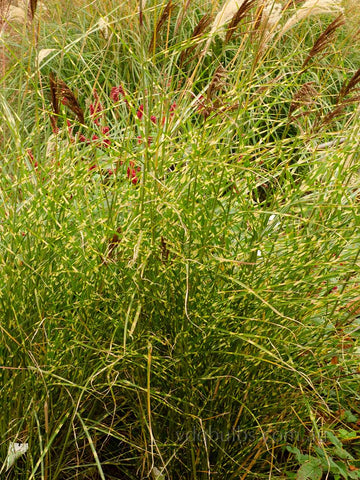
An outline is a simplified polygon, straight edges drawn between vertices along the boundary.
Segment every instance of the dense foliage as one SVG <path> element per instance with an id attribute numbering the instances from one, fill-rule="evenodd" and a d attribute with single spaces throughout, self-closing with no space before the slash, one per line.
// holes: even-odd
<path id="1" fill-rule="evenodd" d="M 278 5 L 259 1 L 226 2 L 223 11 L 217 1 L 162 2 L 157 0 L 136 4 L 111 1 L 36 7 L 22 24 L 17 18 L 3 25 L 1 51 L 3 66 L 0 97 L 1 172 L 0 183 L 0 375 L 1 381 L 0 458 L 4 463 L 1 475 L 9 479 L 262 479 L 360 479 L 359 314 L 359 195 L 358 134 L 359 40 L 338 2 L 321 0 L 309 11 L 309 1 Z M 13 442 L 28 443 L 28 451 L 9 466 L 8 448 Z"/>

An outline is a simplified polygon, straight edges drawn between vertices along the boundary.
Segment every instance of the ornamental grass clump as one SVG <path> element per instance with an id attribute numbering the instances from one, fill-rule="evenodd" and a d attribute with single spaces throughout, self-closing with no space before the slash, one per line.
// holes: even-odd
<path id="1" fill-rule="evenodd" d="M 38 23 L 35 15 L 36 36 L 28 29 L 20 41 L 6 37 L 6 51 L 14 53 L 0 82 L 1 149 L 0 204 L 0 405 L 0 470 L 4 478 L 21 480 L 114 479 L 302 479 L 359 479 L 359 242 L 357 237 L 360 178 L 357 158 L 359 131 L 357 43 L 349 40 L 346 23 L 330 14 L 305 16 L 278 39 L 281 28 L 309 2 L 291 3 L 274 23 L 263 2 L 247 2 L 245 14 L 239 2 L 221 27 L 224 39 L 212 30 L 216 16 L 224 8 L 225 2 L 165 2 L 156 1 L 119 3 L 110 1 L 101 4 L 80 2 L 61 11 L 58 4 L 49 5 L 49 19 Z M 53 50 L 39 62 L 39 51 Z M 106 17 L 106 36 L 98 19 Z"/>

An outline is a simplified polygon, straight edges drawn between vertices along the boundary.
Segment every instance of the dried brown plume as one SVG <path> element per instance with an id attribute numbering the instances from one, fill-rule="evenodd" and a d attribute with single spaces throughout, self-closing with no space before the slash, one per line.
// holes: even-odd
<path id="1" fill-rule="evenodd" d="M 241 5 L 238 10 L 232 18 L 228 26 L 225 38 L 226 43 L 230 41 L 237 27 L 241 21 L 247 14 L 254 4 L 256 0 L 244 0 L 244 1 Z"/>
<path id="2" fill-rule="evenodd" d="M 348 105 L 357 104 L 360 102 L 360 95 L 358 95 L 359 87 L 357 87 L 360 82 L 360 67 L 351 78 L 348 82 L 344 82 L 343 86 L 341 88 L 337 98 L 336 103 L 333 109 L 322 119 L 321 124 L 322 126 L 327 125 L 340 116 L 346 113 L 346 108 Z M 348 95 L 353 94 L 350 96 Z"/>
<path id="3" fill-rule="evenodd" d="M 207 90 L 207 98 L 208 100 L 212 98 L 214 93 L 224 87 L 226 83 L 225 80 L 227 72 L 225 68 L 221 65 L 216 69 L 216 70 L 211 81 Z"/>
<path id="4" fill-rule="evenodd" d="M 28 15 L 30 20 L 33 21 L 35 14 L 37 6 L 37 0 L 31 0 L 29 1 L 28 10 Z"/>
<path id="5" fill-rule="evenodd" d="M 359 68 L 352 77 L 349 81 L 349 82 L 344 84 L 341 89 L 339 93 L 338 100 L 338 102 L 342 101 L 346 96 L 355 91 L 358 90 L 357 86 L 360 81 L 360 68 Z"/>
<path id="6" fill-rule="evenodd" d="M 172 0 L 169 0 L 164 9 L 155 27 L 149 47 L 149 52 L 153 51 L 155 49 L 157 40 L 158 34 L 163 26 L 169 18 L 171 14 L 173 7 Z"/>
<path id="7" fill-rule="evenodd" d="M 345 18 L 343 14 L 340 14 L 334 21 L 330 23 L 326 29 L 320 35 L 315 42 L 313 46 L 303 64 L 302 67 L 303 69 L 311 59 L 323 51 L 333 40 L 337 29 L 345 24 Z"/>
<path id="8" fill-rule="evenodd" d="M 55 79 L 53 78 L 51 82 L 51 87 L 52 91 L 51 95 L 54 95 L 58 102 L 59 100 L 73 112 L 77 116 L 80 123 L 84 124 L 85 122 L 84 117 L 84 113 L 77 100 L 75 95 L 67 85 L 65 82 L 59 79 Z M 54 104 L 53 102 L 53 108 L 55 113 L 55 108 L 58 108 L 58 103 Z"/>
<path id="9" fill-rule="evenodd" d="M 299 108 L 303 106 L 308 106 L 312 104 L 318 93 L 314 86 L 314 82 L 305 82 L 300 88 L 293 97 L 292 102 L 289 109 L 289 115 L 291 115 Z"/>
<path id="10" fill-rule="evenodd" d="M 193 41 L 199 38 L 203 34 L 207 31 L 213 19 L 212 15 L 205 14 L 200 20 L 194 29 L 189 40 Z M 180 56 L 180 65 L 182 65 L 186 59 L 188 62 L 191 58 L 191 53 L 195 50 L 197 45 L 192 43 L 193 44 L 184 50 L 183 50 Z"/>

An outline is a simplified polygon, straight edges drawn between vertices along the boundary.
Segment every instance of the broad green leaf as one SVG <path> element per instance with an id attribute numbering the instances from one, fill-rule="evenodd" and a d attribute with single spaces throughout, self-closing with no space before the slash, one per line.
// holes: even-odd
<path id="1" fill-rule="evenodd" d="M 321 461 L 314 457 L 310 457 L 312 458 L 301 466 L 297 473 L 296 480 L 321 480 L 323 472 L 323 470 L 321 466 Z"/>
<path id="2" fill-rule="evenodd" d="M 342 448 L 342 443 L 331 431 L 327 431 L 326 434 L 327 437 L 330 442 L 335 446 L 339 448 Z"/>

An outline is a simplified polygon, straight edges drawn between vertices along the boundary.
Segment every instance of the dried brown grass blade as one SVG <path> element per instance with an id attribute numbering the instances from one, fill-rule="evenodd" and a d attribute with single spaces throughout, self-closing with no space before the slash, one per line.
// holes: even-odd
<path id="1" fill-rule="evenodd" d="M 255 3 L 255 0 L 244 0 L 244 2 L 243 2 L 238 10 L 232 18 L 228 26 L 225 38 L 225 43 L 229 42 L 231 39 L 237 27 L 243 18 L 244 18 Z"/>
<path id="2" fill-rule="evenodd" d="M 303 69 L 313 57 L 324 51 L 324 50 L 333 40 L 337 29 L 345 24 L 345 17 L 341 13 L 334 21 L 330 23 L 326 29 L 320 35 L 315 42 L 313 46 L 303 64 L 302 67 Z"/>
<path id="3" fill-rule="evenodd" d="M 172 0 L 169 0 L 169 1 L 166 5 L 157 23 L 153 33 L 151 41 L 149 47 L 149 52 L 153 51 L 156 47 L 157 38 L 160 31 L 163 26 L 169 18 L 171 14 L 173 7 Z"/>

